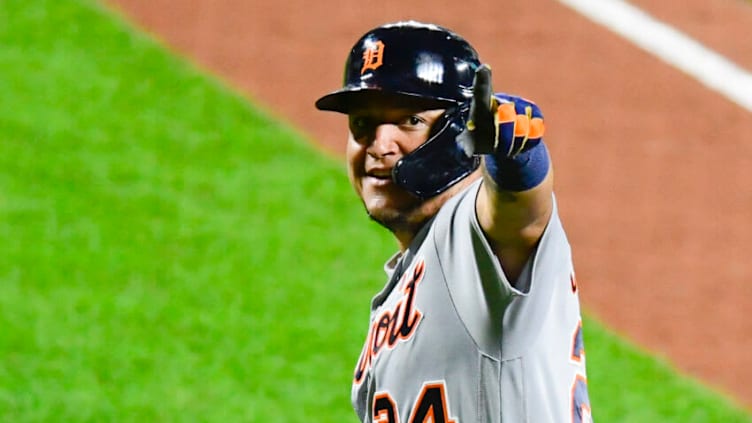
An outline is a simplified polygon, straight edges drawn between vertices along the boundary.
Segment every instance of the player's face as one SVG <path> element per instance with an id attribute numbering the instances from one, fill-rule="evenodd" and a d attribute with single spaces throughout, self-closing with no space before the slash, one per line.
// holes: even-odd
<path id="1" fill-rule="evenodd" d="M 432 126 L 443 114 L 444 110 L 419 110 L 379 105 L 361 107 L 349 113 L 349 125 L 350 133 L 347 145 L 347 158 L 349 175 L 352 185 L 362 200 L 369 215 L 375 220 L 393 231 L 415 232 L 429 218 L 436 212 L 444 200 L 438 198 L 423 200 L 398 186 L 392 181 L 392 169 L 401 158 L 414 150 L 428 139 Z"/>

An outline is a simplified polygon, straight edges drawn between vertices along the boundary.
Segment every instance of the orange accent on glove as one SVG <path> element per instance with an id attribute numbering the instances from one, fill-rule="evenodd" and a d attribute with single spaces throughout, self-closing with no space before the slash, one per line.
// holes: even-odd
<path id="1" fill-rule="evenodd" d="M 503 123 L 514 122 L 516 118 L 516 114 L 515 107 L 514 103 L 503 103 L 498 106 L 496 114 L 497 121 L 497 125 Z"/>
<path id="2" fill-rule="evenodd" d="M 542 118 L 531 118 L 530 121 L 530 130 L 527 138 L 533 139 L 542 138 L 545 131 L 545 127 L 544 122 Z"/>
<path id="3" fill-rule="evenodd" d="M 525 115 L 516 115 L 516 121 L 514 133 L 514 137 L 524 137 L 526 140 L 529 136 L 530 130 L 530 118 Z"/>

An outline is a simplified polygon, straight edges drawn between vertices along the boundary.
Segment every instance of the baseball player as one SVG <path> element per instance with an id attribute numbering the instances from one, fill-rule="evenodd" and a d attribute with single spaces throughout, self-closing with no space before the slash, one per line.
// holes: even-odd
<path id="1" fill-rule="evenodd" d="M 438 26 L 410 21 L 384 25 L 369 31 L 355 43 L 345 64 L 344 87 L 317 100 L 317 109 L 347 114 L 349 126 L 346 157 L 349 177 L 369 216 L 394 234 L 400 250 L 386 262 L 387 285 L 372 299 L 370 326 L 354 372 L 351 400 L 361 421 L 374 423 L 581 422 L 591 421 L 579 303 L 570 248 L 557 213 L 549 154 L 543 141 L 544 125 L 541 109 L 528 99 L 492 91 L 490 67 L 481 63 L 474 48 L 458 35 Z"/>

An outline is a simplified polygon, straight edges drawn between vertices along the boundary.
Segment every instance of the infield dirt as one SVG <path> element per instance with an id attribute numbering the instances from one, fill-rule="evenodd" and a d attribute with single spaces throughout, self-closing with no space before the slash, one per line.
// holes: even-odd
<path id="1" fill-rule="evenodd" d="M 557 197 L 573 248 L 584 308 L 617 331 L 657 354 L 669 357 L 681 370 L 732 395 L 748 408 L 752 407 L 752 317 L 752 268 L 748 256 L 752 246 L 752 141 L 752 116 L 745 110 L 687 76 L 557 2 L 538 0 L 504 2 L 468 1 L 389 0 L 359 4 L 335 0 L 271 2 L 212 0 L 177 2 L 169 0 L 110 0 L 111 4 L 174 49 L 220 77 L 283 120 L 297 126 L 331 155 L 342 155 L 346 133 L 345 118 L 313 109 L 315 98 L 339 86 L 346 52 L 364 31 L 385 22 L 408 19 L 436 22 L 457 31 L 477 47 L 483 60 L 494 66 L 494 88 L 534 99 L 546 114 L 548 143 L 556 165 Z M 738 0 L 676 0 L 666 1 L 632 0 L 634 4 L 701 41 L 748 70 L 752 69 L 752 4 Z"/>

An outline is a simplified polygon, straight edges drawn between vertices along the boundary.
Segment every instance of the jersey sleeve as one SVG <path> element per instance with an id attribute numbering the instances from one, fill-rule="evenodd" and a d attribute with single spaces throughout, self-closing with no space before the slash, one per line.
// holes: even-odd
<path id="1" fill-rule="evenodd" d="M 534 342 L 550 312 L 550 304 L 554 286 L 567 280 L 572 270 L 570 249 L 558 217 L 555 197 L 553 212 L 537 248 L 529 260 L 518 280 L 513 284 L 508 280 L 481 227 L 475 211 L 475 202 L 481 181 L 474 184 L 453 202 L 450 209 L 439 214 L 433 240 L 435 244 L 452 300 L 458 314 L 468 330 L 485 353 L 498 358 L 521 355 L 524 348 Z"/>

